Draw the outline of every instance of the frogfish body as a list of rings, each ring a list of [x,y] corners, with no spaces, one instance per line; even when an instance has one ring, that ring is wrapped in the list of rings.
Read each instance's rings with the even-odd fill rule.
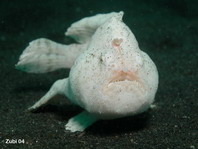
[[[29,109],[31,112],[45,105],[57,94],[65,95],[70,102],[83,108],[85,111],[71,118],[66,125],[66,130],[74,131],[82,131],[99,119],[113,119],[138,114],[147,110],[154,101],[154,99],[158,86],[158,73],[155,64],[147,54],[139,49],[138,43],[134,35],[128,27],[123,23],[122,18],[124,13],[122,11],[118,13],[114,12],[107,14],[99,14],[92,17],[85,18],[75,23],[67,30],[66,35],[75,39],[78,43],[67,45],[59,44],[43,38],[35,40],[26,48],[20,57],[18,64],[17,62],[16,68],[27,72],[36,73],[43,73],[56,70],[62,68],[71,68],[71,70],[68,78],[56,81],[45,95]]]

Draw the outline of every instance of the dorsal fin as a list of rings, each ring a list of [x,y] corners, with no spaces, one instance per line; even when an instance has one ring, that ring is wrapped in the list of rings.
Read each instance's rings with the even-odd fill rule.
[[[106,21],[110,18],[119,13],[115,12],[110,12],[112,13],[102,14],[98,14],[94,16],[88,17],[86,17],[74,23],[68,28],[66,33],[65,34],[66,36],[70,36],[71,37],[79,43],[84,43],[89,42],[89,41],[94,33],[95,33],[96,29],[100,26]],[[122,11],[121,13],[123,13]]]

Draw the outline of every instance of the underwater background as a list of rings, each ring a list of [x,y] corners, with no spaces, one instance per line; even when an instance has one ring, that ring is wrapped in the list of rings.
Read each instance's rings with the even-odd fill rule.
[[[198,143],[198,52],[198,0],[81,0],[1,0],[0,3],[0,108],[0,149],[10,148],[11,149],[17,148],[24,149],[32,148],[51,149],[55,148],[76,149],[174,149],[198,149]],[[99,121],[93,125],[84,132],[73,133],[65,131],[64,126],[69,118],[80,112],[80,108],[64,104],[47,106],[37,113],[31,113],[26,111],[29,106],[36,102],[39,98],[43,96],[53,83],[58,79],[67,77],[70,70],[61,70],[45,74],[29,74],[15,70],[14,65],[17,63],[19,56],[31,40],[43,37],[61,43],[67,44],[73,42],[73,40],[64,36],[66,29],[74,22],[84,17],[91,16],[100,13],[107,13],[121,10],[125,12],[123,20],[133,32],[139,43],[140,49],[147,52],[157,66],[159,74],[159,86],[155,101],[155,108],[135,117],[130,117],[108,121]],[[11,141],[16,139],[19,143],[8,143],[7,140]]]

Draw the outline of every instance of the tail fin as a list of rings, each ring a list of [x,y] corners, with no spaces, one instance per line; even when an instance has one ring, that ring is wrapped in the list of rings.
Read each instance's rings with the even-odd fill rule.
[[[41,38],[30,42],[29,46],[25,49],[19,59],[19,62],[15,65],[16,69],[31,73],[44,73],[53,71],[62,68],[70,68],[73,64],[76,58],[82,51],[81,50],[81,46],[83,45],[65,45],[59,44],[47,39]]]

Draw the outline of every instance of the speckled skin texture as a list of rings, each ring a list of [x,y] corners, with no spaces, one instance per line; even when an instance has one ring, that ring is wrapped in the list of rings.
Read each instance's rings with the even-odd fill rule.
[[[87,111],[96,115],[103,119],[109,118],[107,119],[115,118],[137,114],[146,110],[154,100],[155,94],[157,90],[158,82],[158,73],[155,65],[146,53],[145,53],[139,49],[138,44],[133,34],[127,26],[122,21],[122,11],[108,20],[97,29],[91,40],[87,50],[78,57],[70,73],[69,79],[76,103],[87,110]]]

